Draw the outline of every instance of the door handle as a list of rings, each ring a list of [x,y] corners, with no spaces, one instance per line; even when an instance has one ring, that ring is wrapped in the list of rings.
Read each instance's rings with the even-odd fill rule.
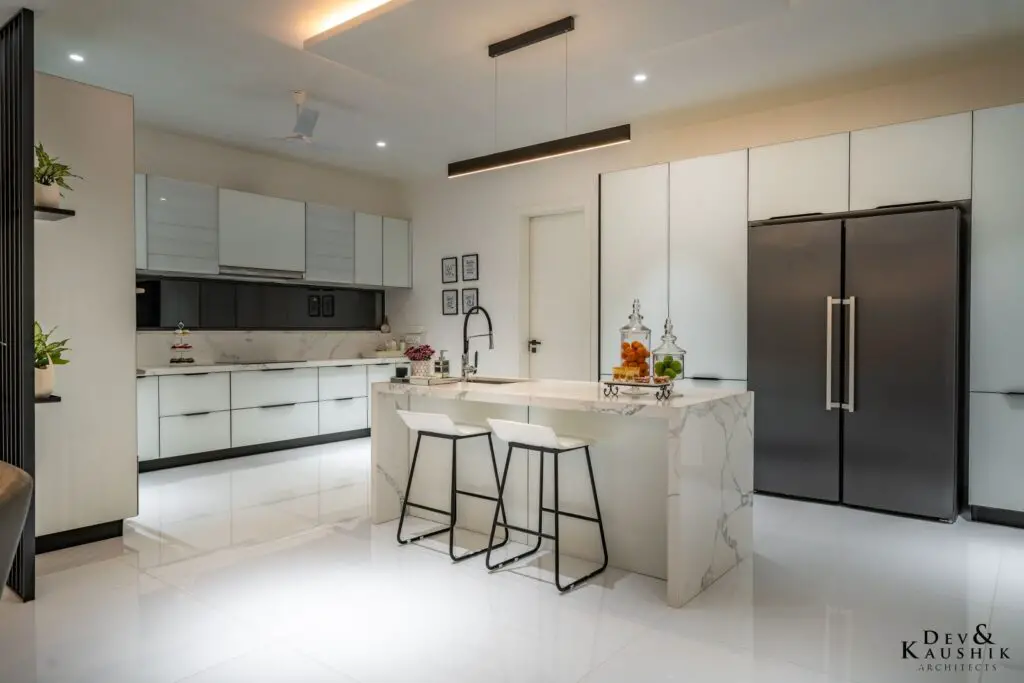
[[[530,353],[537,354],[537,347],[543,344],[540,340],[532,339],[528,341]]]
[[[843,303],[843,299],[830,296],[826,298],[826,374],[825,384],[826,398],[825,407],[826,411],[830,411],[834,408],[842,408],[842,404],[832,401],[833,392],[833,379],[832,375],[833,361],[833,337],[834,323],[833,310],[835,305]]]
[[[851,296],[843,302],[849,306],[848,347],[848,394],[847,401],[843,408],[852,413],[855,409],[855,379],[856,375],[855,371],[856,353],[856,296]]]

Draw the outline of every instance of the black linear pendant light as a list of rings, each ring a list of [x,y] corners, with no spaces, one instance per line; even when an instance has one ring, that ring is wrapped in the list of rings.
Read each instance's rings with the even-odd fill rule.
[[[595,149],[625,143],[631,141],[631,128],[629,123],[604,129],[574,135],[455,162],[448,164],[448,177],[453,178]],[[487,50],[490,57],[496,59],[500,56],[570,32],[574,29],[574,17],[570,16],[490,45]],[[495,136],[497,136],[497,63],[495,63]],[[568,57],[566,53],[566,100],[568,100]],[[566,130],[568,127],[568,105],[566,105]]]

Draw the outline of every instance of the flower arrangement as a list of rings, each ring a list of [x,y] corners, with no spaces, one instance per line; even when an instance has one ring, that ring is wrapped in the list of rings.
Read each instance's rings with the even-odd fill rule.
[[[411,361],[430,361],[436,351],[428,344],[422,344],[424,345],[412,346],[405,351],[405,356]]]

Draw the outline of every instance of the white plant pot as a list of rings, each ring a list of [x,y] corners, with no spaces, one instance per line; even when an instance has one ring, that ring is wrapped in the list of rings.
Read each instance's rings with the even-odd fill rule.
[[[432,375],[433,371],[433,360],[429,360],[425,361],[411,361],[411,376],[416,377],[428,377]]]
[[[45,185],[35,183],[34,188],[34,203],[39,206],[50,208],[60,208],[61,202],[61,197],[60,188],[57,184]]]
[[[46,398],[53,394],[55,383],[55,366],[51,363],[42,369],[38,368],[34,369],[35,387],[35,398]]]

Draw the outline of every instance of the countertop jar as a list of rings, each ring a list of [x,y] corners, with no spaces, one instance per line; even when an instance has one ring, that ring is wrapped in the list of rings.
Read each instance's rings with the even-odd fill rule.
[[[630,379],[634,376],[641,381],[650,377],[651,363],[651,330],[643,324],[643,317],[640,311],[640,303],[637,298],[633,303],[633,309],[627,324],[620,329],[620,367],[613,369],[613,376],[622,379]]]
[[[664,333],[661,340],[661,344],[653,351],[651,365],[655,381],[667,383],[683,378],[685,351],[678,346],[671,319],[666,319]]]

